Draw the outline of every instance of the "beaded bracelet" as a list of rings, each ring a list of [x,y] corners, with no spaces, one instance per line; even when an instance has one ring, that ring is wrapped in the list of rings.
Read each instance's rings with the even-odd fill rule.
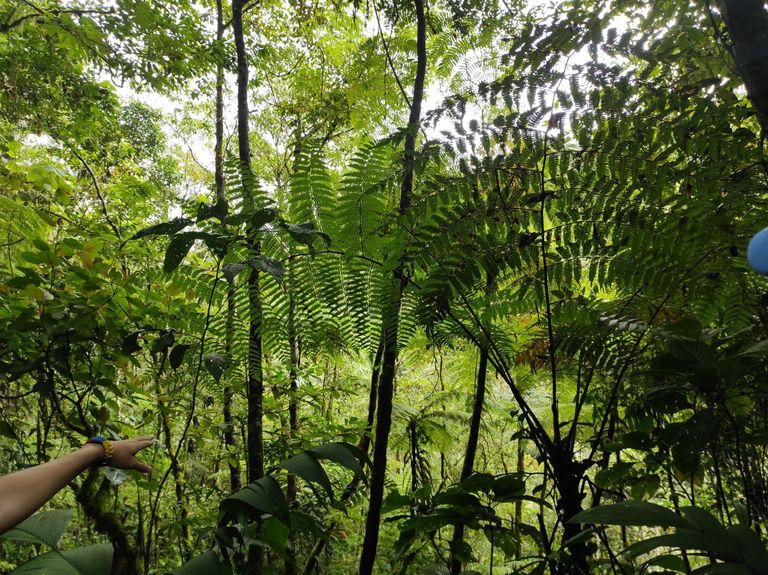
[[[103,463],[108,464],[114,455],[114,447],[113,442],[109,440],[102,436],[96,436],[89,438],[86,442],[86,444],[92,443],[93,444],[100,444],[103,448],[104,454],[103,459]]]

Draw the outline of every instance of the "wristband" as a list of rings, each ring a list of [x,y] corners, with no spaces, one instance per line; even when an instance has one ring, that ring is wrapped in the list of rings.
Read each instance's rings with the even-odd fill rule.
[[[86,442],[86,444],[100,444],[103,448],[104,454],[103,459],[103,463],[108,464],[114,455],[114,446],[112,441],[108,440],[102,436],[96,436],[89,438]]]

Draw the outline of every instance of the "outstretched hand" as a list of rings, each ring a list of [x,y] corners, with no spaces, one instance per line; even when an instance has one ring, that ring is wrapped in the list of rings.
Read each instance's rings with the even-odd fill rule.
[[[150,436],[144,436],[142,437],[129,439],[112,442],[114,450],[113,456],[108,463],[110,466],[122,469],[133,470],[143,473],[151,473],[152,468],[137,459],[136,454],[142,450],[154,444],[154,437]]]
[[[79,449],[62,457],[0,477],[0,534],[13,527],[36,511],[62,488],[80,473],[103,460],[104,454],[101,444],[90,442]],[[108,464],[121,469],[133,470],[143,473],[150,473],[152,468],[137,459],[136,454],[154,443],[154,438],[149,436],[130,439],[112,441],[113,452]]]

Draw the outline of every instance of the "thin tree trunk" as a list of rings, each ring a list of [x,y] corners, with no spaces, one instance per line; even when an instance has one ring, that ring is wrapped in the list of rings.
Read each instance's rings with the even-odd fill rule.
[[[515,555],[516,560],[522,559],[522,531],[519,526],[522,525],[522,519],[523,503],[522,499],[515,500],[514,513],[514,527],[516,536]],[[524,456],[525,440],[522,436],[518,438],[517,452],[516,471],[521,478],[525,470],[525,463]]]
[[[172,432],[167,412],[167,405],[163,397],[163,391],[160,384],[161,377],[167,360],[167,351],[163,354],[156,378],[157,406],[160,418],[160,426],[162,430],[165,447],[171,459],[171,470],[173,475],[177,509],[179,514],[180,522],[179,549],[183,562],[191,560],[191,538],[189,526],[189,511],[185,494],[185,475],[183,466],[176,455],[176,451],[173,445]]]
[[[473,471],[479,437],[479,433],[486,390],[487,370],[489,352],[487,347],[481,347],[473,406],[468,439],[460,480],[464,481],[470,477]],[[456,524],[450,548],[454,551],[463,546],[464,540],[464,524]],[[450,570],[451,575],[459,575],[462,569],[462,559],[451,553]]]
[[[377,403],[376,432],[369,504],[359,570],[360,575],[372,575],[377,551],[386,471],[388,442],[391,425],[393,390],[398,352],[398,338],[399,316],[403,292],[405,285],[403,253],[401,259],[394,272],[387,299],[383,307],[382,328],[384,351]],[[426,71],[426,24],[423,0],[414,0],[417,19],[417,66],[404,150],[402,183],[399,210],[401,217],[410,208],[413,185],[416,138],[421,117],[421,109]]]
[[[324,414],[326,421],[331,422],[334,406],[334,390],[335,390],[338,377],[338,366],[334,360],[334,365],[327,392],[328,400],[326,405]]]
[[[223,100],[224,78],[224,67],[222,61],[217,62],[216,83],[215,120],[215,179],[216,205],[222,207],[224,211],[228,211],[224,172],[224,109]],[[224,386],[223,395],[224,442],[227,453],[227,461],[230,479],[230,491],[235,492],[242,488],[242,484],[237,447],[237,436],[234,423],[234,391],[232,386],[228,384]],[[227,357],[231,357],[234,340],[234,325],[236,313],[236,283],[234,277],[228,277],[227,306],[225,345],[225,353]],[[223,0],[216,0],[217,18],[217,43],[222,44],[225,29],[223,15]]]
[[[417,491],[419,487],[418,460],[419,451],[418,442],[417,423],[415,419],[411,419],[409,423],[408,429],[410,441],[411,493]]]
[[[262,316],[262,309],[258,271],[254,268],[249,275],[248,286],[250,323],[249,329],[248,378],[248,477],[249,482],[263,476],[263,407],[263,372],[262,367],[263,345],[261,332]],[[233,0],[232,7],[233,11],[232,22],[237,55],[237,68],[238,88],[237,92],[238,114],[238,145],[243,189],[247,200],[254,208],[249,138],[248,67],[243,30],[242,15],[244,0]],[[247,242],[251,255],[260,255],[260,245],[255,231],[251,227],[247,231]]]
[[[215,146],[214,155],[215,167],[214,176],[216,196],[216,205],[223,207],[224,211],[228,211],[228,202],[225,189],[224,166],[224,104],[223,100],[224,82],[224,74],[223,55],[221,53],[217,62],[216,77],[215,114]],[[216,20],[217,26],[216,39],[218,47],[222,46],[225,29],[223,9],[223,0],[216,0]]]
[[[300,366],[300,350],[296,324],[296,304],[293,289],[291,270],[290,266],[288,270],[287,285],[289,302],[288,327],[288,340],[290,351],[290,363],[289,378],[290,382],[289,405],[289,421],[290,439],[294,441],[298,441],[299,431],[298,392],[298,370]],[[296,571],[296,547],[295,532],[291,530],[288,546],[286,551],[287,559],[285,569],[285,575],[294,575]],[[296,475],[290,474],[287,479],[286,498],[289,505],[295,502],[297,493]]]
[[[383,352],[383,341],[380,341],[373,363],[369,391],[369,399],[366,426],[364,430],[360,441],[358,445],[360,449],[366,456],[369,452],[371,435],[375,418],[379,376]],[[303,570],[303,575],[312,575],[318,567],[319,561],[319,557],[326,545],[326,539],[321,538],[316,541]],[[343,504],[349,501],[356,492],[359,487],[361,482],[359,476],[354,476],[345,488],[340,499]],[[335,525],[329,529],[333,530]]]
[[[249,483],[264,475],[263,447],[263,371],[262,367],[263,347],[261,330],[262,326],[262,309],[259,278],[259,273],[254,267],[249,274],[248,285],[249,315],[250,319],[249,330],[247,393],[248,410],[247,429],[247,474]],[[251,209],[255,207],[252,185],[253,176],[251,166],[249,139],[248,66],[243,29],[243,7],[246,0],[232,0],[232,24],[237,56],[237,105],[238,127],[238,148],[242,183],[245,197]],[[248,570],[256,575],[261,575],[263,552],[258,545],[251,545],[248,560]],[[246,231],[246,239],[250,256],[259,256],[261,247],[255,229],[249,225]]]
[[[768,131],[768,14],[764,0],[721,0],[722,13],[726,24],[732,45],[733,58],[747,90],[748,96],[756,112],[763,132]]]
[[[94,521],[97,531],[107,536],[114,548],[111,575],[142,575],[144,571],[138,550],[131,541],[128,533],[118,515],[111,510],[112,504],[110,493],[111,483],[95,468],[90,468],[81,486],[75,490],[77,500],[83,508],[85,515]]]
[[[158,409],[160,413],[164,441],[165,447],[171,458],[171,465],[174,482],[176,501],[176,505],[179,513],[180,523],[179,548],[182,559],[185,563],[191,559],[191,538],[189,526],[189,509],[186,501],[185,490],[185,474],[183,466],[175,455],[175,450],[172,441],[172,434],[166,411],[167,407],[163,401],[158,400]]]
[[[223,395],[224,441],[227,452],[227,464],[229,469],[230,485],[230,491],[235,492],[241,489],[242,483],[239,461],[237,436],[234,418],[234,388],[228,384],[224,386]],[[236,293],[237,287],[234,278],[228,278],[226,331],[225,350],[227,357],[231,357],[234,338],[234,324],[236,312]]]

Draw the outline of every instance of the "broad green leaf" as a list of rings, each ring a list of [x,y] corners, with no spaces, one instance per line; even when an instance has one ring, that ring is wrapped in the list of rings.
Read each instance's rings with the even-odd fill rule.
[[[764,569],[768,568],[768,551],[765,543],[758,534],[746,525],[737,524],[724,528],[728,539],[733,541],[738,550],[739,555],[743,560],[745,564],[756,569]]]
[[[487,473],[475,473],[460,483],[462,489],[469,492],[482,492],[487,493],[491,491],[495,480],[495,476]]]
[[[275,517],[270,517],[264,522],[260,532],[260,538],[273,550],[278,553],[283,554],[287,543],[290,532],[288,525],[282,521]]]
[[[247,265],[243,263],[228,263],[222,267],[222,273],[227,281],[232,281],[242,271],[247,268]]]
[[[492,486],[492,490],[499,501],[511,500],[525,495],[525,481],[516,475],[508,475],[504,476],[500,476],[495,479]]]
[[[306,452],[294,456],[283,462],[279,467],[283,468],[307,481],[320,485],[332,501],[334,498],[333,488],[327,475],[322,466],[315,457]]]
[[[289,508],[281,487],[275,478],[270,475],[266,475],[250,485],[256,485],[261,488],[274,505],[274,510],[272,514],[285,523],[289,524]]]
[[[768,350],[768,340],[763,340],[753,345],[744,351],[741,355],[764,355]]]
[[[228,365],[229,360],[226,355],[216,352],[208,352],[203,355],[203,361],[207,369],[217,383],[218,383],[221,377]]]
[[[212,205],[205,203],[201,203],[199,204],[196,216],[196,222],[199,223],[214,217],[219,218],[217,219],[222,220],[227,216],[226,203],[220,203],[218,202]]]
[[[304,532],[316,539],[327,539],[327,535],[324,523],[310,514],[295,510],[291,510],[290,515],[290,526],[297,532]]]
[[[71,521],[73,512],[69,510],[54,510],[35,514],[2,535],[0,537],[17,541],[21,541],[44,545],[51,548],[56,549],[60,538]]]
[[[225,499],[222,503],[221,508],[223,515],[236,509],[237,505],[244,503],[263,514],[273,515],[285,523],[289,523],[288,506],[283,493],[275,479],[270,476],[266,476],[259,479]]]
[[[230,573],[215,551],[209,550],[201,555],[192,559],[174,571],[174,575],[222,575]]]
[[[613,525],[663,527],[674,527],[690,529],[693,525],[670,509],[649,502],[639,501],[625,501],[618,503],[596,507],[580,512],[570,519],[570,523],[591,523]]]
[[[177,236],[172,238],[167,248],[163,265],[163,272],[170,273],[176,269],[185,258],[195,241],[195,238],[187,236]]]
[[[643,567],[657,566],[665,569],[683,573],[686,571],[685,561],[680,556],[674,555],[662,555],[654,558],[645,563]]]
[[[711,553],[722,559],[733,559],[737,550],[728,537],[722,538],[713,537],[709,534],[705,534],[698,531],[686,530],[681,530],[677,532],[649,538],[628,546],[623,552],[632,557],[642,555],[661,547],[669,547],[687,550]]]
[[[8,423],[4,421],[0,421],[0,436],[8,437],[12,439],[16,438],[13,428]]]
[[[112,545],[108,543],[80,547],[61,552],[53,551],[41,554],[14,570],[11,575],[103,575],[111,572],[113,551]]]
[[[190,225],[194,222],[190,219],[186,218],[176,218],[168,222],[165,222],[150,226],[141,230],[132,236],[129,241],[134,240],[151,235],[172,235]]]
[[[631,462],[618,462],[610,467],[599,470],[595,476],[595,484],[601,488],[611,487],[618,484],[626,478],[626,477],[631,471],[635,464]]]
[[[365,481],[365,476],[364,471],[360,463],[350,448],[350,444],[335,442],[312,448],[308,451],[319,459],[325,459],[330,460],[352,471],[359,477]]]
[[[282,282],[284,275],[284,268],[280,262],[272,258],[260,255],[248,259],[248,264],[255,269],[266,272],[272,275],[278,283]]]
[[[315,239],[321,238],[328,248],[330,247],[331,239],[327,234],[316,229],[313,223],[294,224],[283,221],[282,226],[295,241],[311,247]]]
[[[729,562],[727,563],[723,563],[705,566],[691,571],[691,575],[754,575],[766,573],[764,570],[756,573],[754,570],[741,564]]]
[[[384,499],[382,507],[382,513],[385,514],[398,509],[405,509],[410,508],[412,503],[410,498],[407,495],[399,493],[399,491],[390,491]]]
[[[170,353],[169,358],[169,363],[173,369],[178,369],[182,364],[186,353],[191,346],[188,344],[179,344],[174,346]]]
[[[280,211],[275,208],[263,208],[255,211],[249,220],[254,230],[258,230],[268,223],[270,223],[275,220]]]
[[[130,355],[140,350],[141,346],[138,342],[138,338],[142,332],[136,331],[131,334],[124,339],[121,349],[122,353],[126,355]]]
[[[78,569],[64,558],[61,554],[56,551],[50,551],[38,555],[10,572],[10,575],[83,575]]]
[[[702,341],[691,339],[674,337],[669,340],[668,344],[670,353],[681,363],[681,368],[685,368],[697,370],[702,369],[706,369],[712,366],[714,362],[715,356],[711,347]]]
[[[161,334],[153,343],[152,347],[150,351],[153,355],[158,353],[162,353],[166,351],[175,344],[175,336],[173,332],[164,330]]]

